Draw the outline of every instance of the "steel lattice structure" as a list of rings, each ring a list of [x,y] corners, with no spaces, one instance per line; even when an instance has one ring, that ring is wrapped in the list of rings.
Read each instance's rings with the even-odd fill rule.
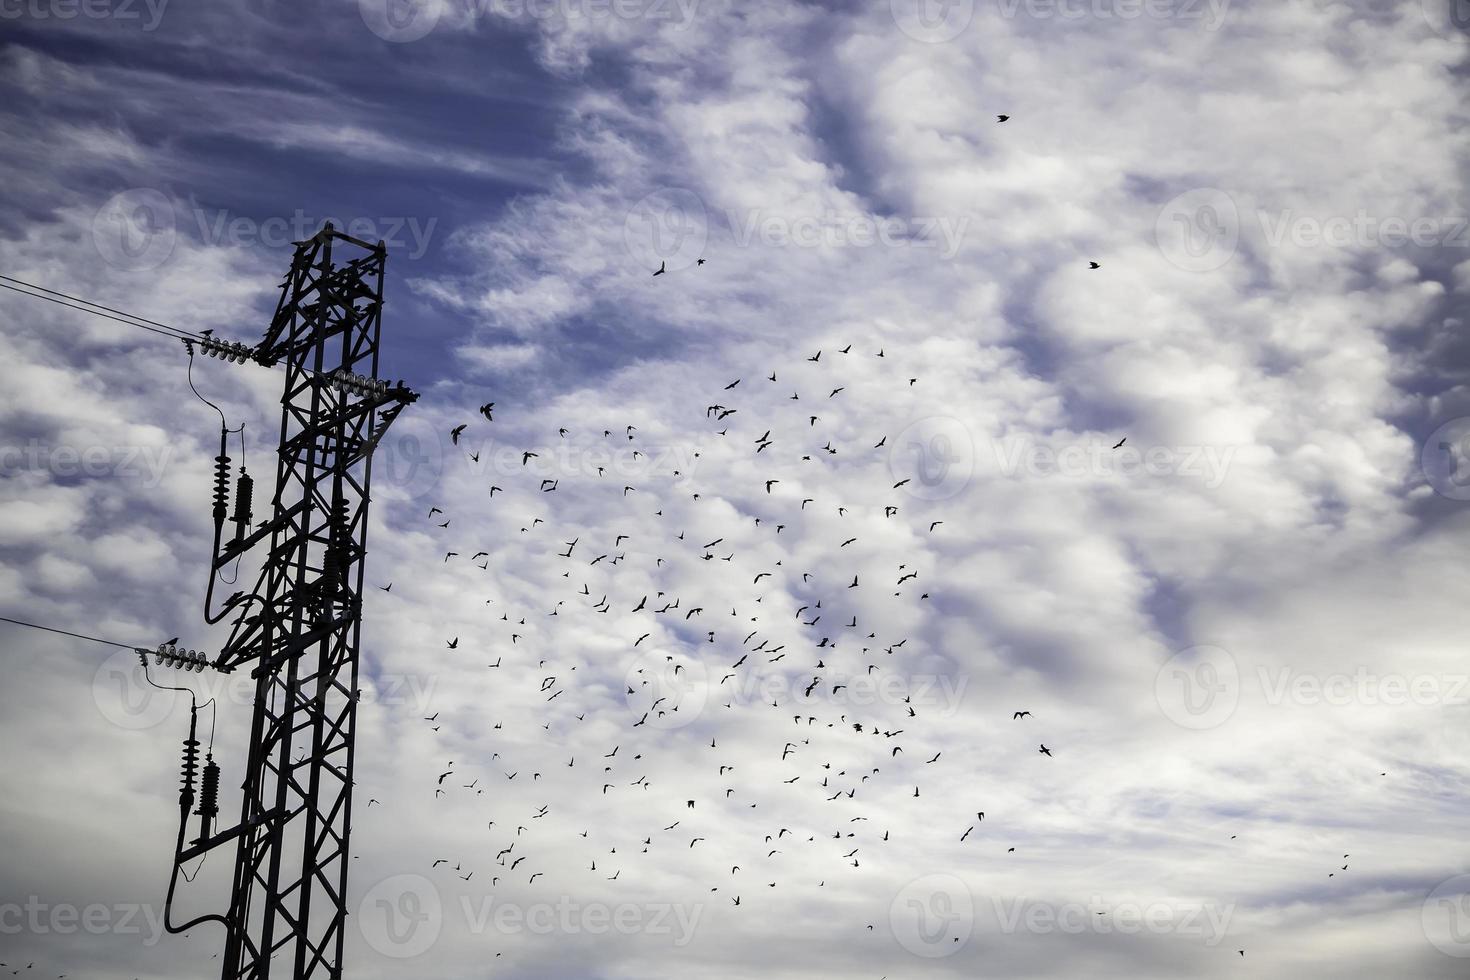
[[[212,666],[226,672],[250,664],[255,682],[254,715],[238,826],[209,836],[207,817],[199,838],[184,848],[182,826],[175,868],[233,839],[237,847],[230,907],[224,916],[202,916],[173,930],[211,919],[226,924],[223,980],[288,974],[298,980],[341,977],[348,877],[358,662],[372,451],[399,410],[418,396],[401,385],[390,386],[377,378],[386,249],[335,231],[330,224],[298,247],[265,339],[248,355],[259,363],[284,366],[285,376],[276,480],[270,521],[250,528],[248,477],[236,494],[235,538],[221,545],[229,461],[222,447],[216,485],[214,574],[268,541],[253,594],[236,593],[211,615],[214,573],[206,601],[206,619],[214,623],[234,615],[230,638]]]

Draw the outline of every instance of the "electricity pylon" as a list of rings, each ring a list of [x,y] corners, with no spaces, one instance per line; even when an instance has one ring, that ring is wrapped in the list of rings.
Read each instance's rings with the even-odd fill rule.
[[[222,433],[214,496],[215,547],[204,615],[211,624],[234,616],[229,639],[211,666],[225,672],[253,663],[254,709],[239,824],[211,834],[219,774],[204,779],[200,834],[186,848],[184,828],[194,799],[189,746],[186,742],[181,825],[174,869],[234,840],[236,854],[229,910],[168,928],[175,932],[208,920],[227,926],[222,980],[269,977],[342,978],[348,877],[358,665],[372,452],[395,416],[418,396],[400,383],[391,386],[377,377],[386,249],[335,231],[329,223],[315,237],[299,243],[275,313],[263,340],[254,348],[212,340],[200,345],[210,355],[284,367],[285,376],[275,490],[270,520],[251,527],[251,478],[242,471],[236,491],[233,536],[225,541],[229,462]],[[255,588],[228,598],[212,612],[215,578],[249,551],[268,542]]]

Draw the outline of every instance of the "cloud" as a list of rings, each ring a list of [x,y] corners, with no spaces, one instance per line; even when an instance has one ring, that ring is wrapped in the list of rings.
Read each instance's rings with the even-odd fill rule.
[[[1450,467],[1422,462],[1426,436],[1458,413],[1451,329],[1466,276],[1451,233],[1464,165],[1455,73],[1465,54],[1416,11],[1343,4],[1231,5],[1218,24],[1180,16],[1058,18],[1029,5],[979,4],[968,27],[940,44],[904,32],[885,3],[853,11],[702,4],[678,24],[562,11],[533,21],[451,6],[423,40],[352,47],[373,70],[425,81],[425,61],[444,58],[444,92],[474,87],[466,52],[516,38],[557,85],[547,143],[483,157],[451,126],[416,142],[434,87],[334,101],[335,59],[304,94],[260,82],[216,90],[248,116],[215,111],[200,140],[314,150],[426,183],[452,173],[515,183],[510,201],[455,191],[445,252],[391,281],[384,374],[405,374],[425,396],[401,415],[375,460],[347,952],[354,976],[478,976],[490,961],[512,976],[972,976],[1225,976],[1228,970],[1283,977],[1328,962],[1336,976],[1457,976],[1430,891],[1464,869],[1446,861],[1467,792],[1455,626],[1466,524]],[[160,341],[7,294],[4,505],[0,529],[8,613],[147,645],[174,634],[215,649],[224,637],[197,624],[216,416],[188,393]],[[14,633],[15,673],[0,700],[18,816],[4,831],[9,902],[159,901],[173,806],[170,767],[186,717],[182,699],[130,705],[97,650]],[[0,252],[17,277],[249,340],[270,310],[279,258],[200,239],[184,222],[165,261],[145,272],[98,262],[94,215],[156,166],[183,182],[158,191],[174,207],[209,160],[163,149],[140,120],[174,133],[201,113],[142,77],[128,126],[28,127],[14,152],[30,188]],[[156,977],[195,975],[219,939],[202,927],[190,940],[24,932],[16,949],[76,973],[104,959]],[[279,395],[275,373],[202,362],[195,382],[246,430],[244,459],[267,483]],[[12,86],[94,100],[118,71],[21,45],[6,57]],[[252,690],[207,673],[191,682],[216,697],[225,785],[238,781]],[[408,892],[438,908],[435,939],[410,960],[378,914]],[[34,163],[61,144],[85,158],[89,183],[76,193]],[[226,859],[213,859],[187,904],[218,908]],[[305,70],[262,47],[260,73],[277,80]],[[112,820],[126,813],[142,829],[122,847]],[[94,472],[57,455],[102,448]],[[601,914],[630,916],[625,931],[591,924]],[[414,360],[440,330],[445,352]]]

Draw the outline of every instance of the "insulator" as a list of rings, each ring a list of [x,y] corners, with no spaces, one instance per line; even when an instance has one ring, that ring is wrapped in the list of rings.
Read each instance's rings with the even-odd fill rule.
[[[200,342],[201,352],[205,355],[223,360],[227,362],[242,363],[251,358],[255,348],[240,342],[225,342],[217,339],[205,337]]]
[[[231,519],[236,524],[236,540],[242,539],[248,530],[252,520],[253,486],[253,480],[242,466],[242,470],[237,481],[235,496],[235,512]]]
[[[214,821],[219,811],[218,798],[220,771],[218,764],[213,761],[212,754],[207,754],[201,783],[199,808],[194,813],[201,817],[200,840],[208,838]]]
[[[388,387],[387,382],[352,372],[340,368],[329,376],[329,384],[333,389],[345,391],[362,396],[379,395],[386,392]]]
[[[198,740],[192,737],[192,729],[190,737],[184,741],[183,758],[181,769],[182,784],[180,794],[181,807],[187,808],[192,802],[194,798],[194,781],[198,767]]]
[[[333,512],[333,523],[331,539],[331,546],[335,554],[335,562],[340,572],[345,574],[345,567],[349,561],[349,502],[344,498],[340,498],[335,501]]]
[[[223,454],[215,458],[216,470],[213,497],[213,516],[216,527],[222,527],[227,512],[228,482],[230,465],[230,456]]]

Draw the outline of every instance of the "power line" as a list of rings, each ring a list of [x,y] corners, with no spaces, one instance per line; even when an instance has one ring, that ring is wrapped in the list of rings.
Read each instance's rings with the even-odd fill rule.
[[[181,335],[189,335],[187,331],[147,318],[135,315],[63,292],[11,277],[0,275],[0,280],[23,286],[56,296],[71,300],[136,321],[140,325],[145,324],[171,331]]]
[[[6,288],[24,295],[45,300],[66,307],[89,313],[130,326],[134,326],[171,339],[185,339],[180,335],[153,328],[140,323],[107,314],[81,306],[77,306],[54,298],[26,291],[0,282],[0,288]]]
[[[31,297],[142,329],[169,339],[204,345],[213,344],[218,348],[221,342],[204,334],[194,333],[153,320],[121,311],[72,295],[6,276],[0,275],[0,287]],[[303,365],[296,365],[298,370],[314,376],[331,377],[325,373],[316,371]],[[9,283],[15,283],[41,292],[30,292]]]
[[[123,643],[72,632],[42,625],[18,620],[7,617],[0,617],[0,621],[2,621],[35,629],[59,634],[103,644],[135,650],[140,649],[137,645]]]

